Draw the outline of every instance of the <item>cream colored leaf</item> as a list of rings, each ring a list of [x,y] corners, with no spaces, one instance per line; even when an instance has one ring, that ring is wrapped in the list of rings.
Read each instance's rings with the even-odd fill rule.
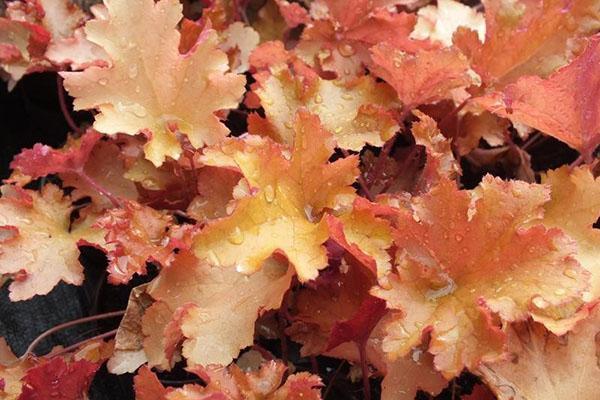
[[[83,269],[78,260],[79,256],[78,241],[99,242],[100,231],[92,228],[88,219],[71,227],[70,218],[72,207],[70,197],[63,197],[62,191],[51,184],[44,186],[41,193],[30,191],[21,194],[15,193],[13,188],[6,186],[2,189],[3,196],[0,200],[0,229],[11,234],[0,243],[0,274],[18,275],[9,287],[11,301],[26,300],[36,295],[48,294],[60,281],[70,284],[80,285],[83,281]],[[17,196],[29,196],[31,203],[23,199]]]
[[[550,171],[542,177],[542,182],[551,185],[551,199],[545,206],[544,224],[550,227],[556,227],[561,229],[576,241],[578,249],[575,256],[582,266],[591,273],[591,295],[595,298],[600,298],[600,231],[592,227],[600,215],[600,179],[594,177],[588,167],[581,167],[571,170],[567,166],[559,169]],[[577,278],[575,271],[566,271],[565,274],[573,279]]]
[[[417,13],[418,17],[417,22],[410,37],[414,39],[438,41],[442,43],[446,46],[451,46],[454,32],[460,27],[465,27],[470,29],[476,31],[481,43],[485,38],[485,22],[484,15],[471,7],[454,0],[437,0],[437,6],[431,5],[420,8]]]
[[[218,47],[219,41],[216,31],[208,30],[203,32],[195,46],[186,54],[180,54],[178,50],[180,35],[175,28],[182,17],[182,8],[177,0],[162,0],[156,3],[152,0],[105,0],[109,19],[97,19],[87,22],[85,29],[88,40],[101,46],[110,56],[112,63],[109,67],[92,66],[81,72],[64,72],[65,86],[75,100],[74,105],[76,109],[99,109],[94,126],[101,133],[112,134],[121,132],[131,135],[145,133],[150,137],[145,147],[146,157],[156,165],[161,165],[167,156],[177,159],[182,152],[177,133],[184,134],[195,148],[220,142],[229,132],[214,113],[219,110],[236,107],[244,89],[245,77],[227,73],[229,67],[227,57]]]
[[[515,325],[509,330],[508,343],[509,356],[507,360],[483,365],[479,368],[479,372],[488,385],[493,389],[499,400],[561,400],[565,399],[594,400],[598,398],[598,384],[600,380],[600,306],[596,305],[589,318],[579,323],[567,336],[558,337],[550,333],[541,325],[534,323],[523,323]]]

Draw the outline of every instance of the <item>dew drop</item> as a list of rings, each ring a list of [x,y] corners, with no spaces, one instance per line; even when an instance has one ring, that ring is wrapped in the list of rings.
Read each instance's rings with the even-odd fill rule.
[[[309,205],[306,205],[304,208],[305,215],[308,220],[312,222],[313,222],[314,218],[313,213],[313,207]]]
[[[146,178],[142,180],[142,185],[145,189],[152,190],[159,190],[160,188],[160,186],[156,180],[152,178]]]
[[[350,57],[356,53],[356,51],[352,45],[345,43],[337,47],[340,54],[344,57]]]
[[[213,250],[209,250],[207,254],[208,259],[212,266],[220,266],[221,264],[219,259],[216,254]]]
[[[317,54],[318,58],[322,60],[327,58],[331,56],[331,51],[327,49],[323,49]]]
[[[559,288],[554,291],[554,294],[558,296],[562,296],[567,293],[566,292],[565,289],[561,288]]]
[[[97,83],[103,86],[106,86],[108,83],[108,79],[104,78],[102,78],[98,80]]]
[[[128,75],[130,79],[134,79],[137,77],[138,73],[138,68],[137,64],[130,64],[128,68]]]
[[[235,227],[235,228],[231,233],[228,238],[229,242],[233,244],[238,245],[242,244],[244,241],[244,235],[240,228],[239,227]]]
[[[462,235],[458,234],[455,235],[455,240],[458,242],[463,242],[461,241],[465,238]]]
[[[264,189],[264,197],[267,203],[271,203],[274,201],[276,193],[275,194],[275,190],[272,185],[267,185]]]
[[[16,219],[21,223],[23,224],[30,225],[32,222],[32,220],[28,218],[17,217]]]
[[[323,99],[321,95],[317,94],[315,98],[315,103],[319,104],[323,102]]]
[[[140,118],[144,118],[147,114],[146,108],[139,104],[135,104],[132,108],[132,112],[135,113],[133,114]]]
[[[572,279],[576,279],[577,277],[577,271],[576,271],[572,269],[566,269],[565,271],[564,269],[563,275]]]
[[[542,309],[547,307],[549,305],[547,301],[545,300],[540,296],[537,296],[532,299],[532,303],[538,308]]]
[[[414,348],[411,355],[412,360],[416,363],[419,363],[423,352],[422,350],[418,348]]]

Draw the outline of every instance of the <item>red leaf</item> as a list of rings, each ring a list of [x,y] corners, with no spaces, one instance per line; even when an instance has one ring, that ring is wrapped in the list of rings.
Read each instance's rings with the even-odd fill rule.
[[[45,400],[49,399],[58,400],[78,400],[82,399],[87,391],[100,364],[91,362],[84,359],[70,363],[67,363],[63,358],[57,357],[48,362],[32,368],[28,370],[26,375],[23,379],[23,388],[19,400]]]
[[[365,298],[360,306],[352,317],[345,321],[338,321],[334,324],[327,346],[327,352],[343,343],[352,341],[360,345],[366,342],[372,331],[380,320],[386,313],[386,302],[370,295]]]

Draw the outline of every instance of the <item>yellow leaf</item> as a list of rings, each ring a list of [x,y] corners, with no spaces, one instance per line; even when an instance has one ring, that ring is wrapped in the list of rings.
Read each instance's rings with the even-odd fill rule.
[[[331,137],[322,129],[316,116],[301,111],[295,121],[295,146],[291,150],[268,139],[251,136],[240,139],[233,139],[206,151],[201,161],[207,165],[239,169],[248,182],[251,195],[239,199],[231,215],[209,223],[195,239],[194,248],[196,255],[216,265],[235,266],[241,272],[250,273],[259,269],[262,262],[276,252],[283,252],[294,266],[301,282],[316,278],[318,270],[327,266],[326,252],[322,244],[329,238],[325,220],[318,221],[324,208],[334,209],[354,196],[353,183],[358,173],[357,158],[353,156],[329,164],[328,159],[334,149]]]
[[[260,99],[268,121],[274,127],[270,132],[252,131],[252,133],[265,134],[282,143],[293,144],[294,139],[293,119],[298,109],[305,107],[311,112],[319,116],[324,128],[331,132],[338,147],[359,151],[368,143],[375,146],[380,146],[398,130],[399,126],[391,110],[399,105],[395,102],[395,94],[386,84],[376,82],[371,76],[364,76],[349,84],[338,81],[329,81],[316,77],[312,80],[293,76],[290,70],[283,69],[268,77],[256,91]]]

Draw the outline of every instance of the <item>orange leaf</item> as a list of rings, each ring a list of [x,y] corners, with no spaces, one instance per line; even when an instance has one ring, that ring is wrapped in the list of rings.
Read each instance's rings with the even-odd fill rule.
[[[12,20],[8,18],[0,17],[0,67],[10,76],[9,89],[12,89],[21,78],[34,67],[42,63],[41,58],[50,40],[51,35],[45,28],[40,25],[29,22]]]
[[[411,38],[423,40],[427,39],[440,42],[448,47],[452,45],[453,33],[460,27],[468,28],[477,32],[479,39],[483,41],[486,29],[484,16],[473,8],[454,0],[438,0],[436,6],[430,5],[420,8],[417,13],[418,17],[417,22],[413,31],[410,36]]]
[[[316,287],[304,287],[296,293],[293,311],[293,324],[286,330],[293,340],[302,344],[301,355],[310,355],[327,354],[328,356],[347,359],[358,363],[359,356],[357,347],[352,343],[337,343],[337,347],[329,349],[334,329],[339,322],[351,320],[365,300],[370,297],[368,291],[375,283],[374,274],[358,264],[353,264],[344,272],[335,269],[328,271],[326,276],[321,276],[316,282]],[[374,338],[366,342],[367,357],[369,362],[373,363],[379,369],[383,369],[378,339]]]
[[[382,211],[383,207],[371,203],[363,198],[359,197],[354,200],[352,211],[336,217],[330,215],[326,216],[331,239],[346,250],[357,262],[371,271],[374,276],[381,277],[387,274],[391,267],[388,250],[392,245],[391,227],[388,221],[380,217],[380,213],[387,214],[388,209]]]
[[[422,390],[434,395],[438,394],[447,386],[447,382],[433,366],[433,357],[428,353],[416,347],[411,355],[392,361],[387,364],[387,372],[382,383],[382,389],[381,400],[414,400],[418,390]]]
[[[600,103],[597,94],[600,89],[600,36],[594,36],[589,42],[585,51],[570,64],[544,79],[534,76],[526,76],[509,85],[500,93],[495,93],[476,100],[490,111],[516,122],[525,124],[561,140],[580,152],[589,161],[593,152],[600,143],[600,122],[596,116],[600,111]]]
[[[124,284],[130,281],[134,274],[146,275],[146,262],[157,262],[164,267],[170,265],[175,256],[175,249],[183,250],[187,247],[185,243],[192,238],[186,240],[186,236],[191,236],[192,226],[175,226],[172,217],[148,207],[142,206],[137,203],[128,201],[120,208],[109,210],[96,221],[96,226],[103,229],[106,233],[105,237],[108,262],[109,282],[116,284]]]
[[[234,195],[234,191],[238,192],[241,187],[237,187],[241,177],[240,172],[227,169],[206,166],[197,171],[198,190],[198,194],[192,201],[187,209],[187,213],[199,223],[204,223],[213,219],[226,217],[235,207]]]
[[[453,180],[461,173],[460,167],[452,152],[451,144],[450,140],[446,139],[439,129],[436,122],[429,116],[417,110],[412,112],[419,118],[418,122],[413,123],[412,127],[412,131],[416,144],[425,146],[427,154],[427,160],[419,181],[419,191],[423,192],[428,190],[431,186],[444,179]]]
[[[415,24],[415,15],[407,13],[397,13],[389,11],[393,5],[401,1],[381,1],[353,0],[352,3],[327,0],[313,3],[312,12],[319,18],[308,24],[295,51],[304,61],[329,74],[334,73],[339,80],[350,81],[363,74],[365,66],[369,63],[370,58],[368,49],[375,44],[382,42],[389,42],[395,45],[403,45],[419,48],[430,44],[409,40],[409,35]]]
[[[100,366],[100,363],[94,363],[84,359],[67,363],[63,358],[56,357],[45,363],[42,363],[27,370],[26,375],[22,378],[23,384],[22,390],[19,400],[43,400],[52,398],[58,400],[69,400],[81,398],[87,396],[87,392],[94,376]]]
[[[474,69],[488,85],[503,85],[525,75],[538,75],[545,76],[568,61],[570,47],[575,39],[591,34],[597,29],[595,21],[600,17],[596,0],[530,0],[508,1],[484,0],[486,23],[486,37],[483,45],[477,42],[461,47],[464,52],[470,55]],[[467,31],[462,31],[459,36],[468,35]],[[454,41],[463,42],[460,37]]]
[[[422,332],[431,331],[430,351],[435,357],[435,366],[448,378],[455,376],[465,367],[474,369],[479,362],[495,360],[504,353],[505,335],[501,328],[506,322],[524,320],[530,317],[541,319],[549,329],[560,334],[569,330],[586,313],[577,311],[584,301],[583,294],[589,287],[588,274],[573,257],[575,253],[574,244],[558,229],[547,229],[540,225],[544,204],[550,199],[547,187],[515,181],[507,182],[487,176],[475,191],[459,191],[452,182],[443,181],[426,194],[414,200],[410,211],[399,210],[395,240],[400,249],[397,272],[390,277],[391,289],[373,289],[375,295],[387,300],[388,308],[403,311],[388,326],[383,348],[393,356],[403,356],[416,344],[420,343]],[[574,269],[577,278],[572,279],[564,273]]]
[[[147,367],[143,365],[139,370],[137,374],[134,378],[134,383],[136,400],[163,400],[168,398],[169,390],[165,388],[154,373]]]
[[[469,65],[467,59],[456,50],[447,48],[434,50],[417,50],[413,55],[386,43],[381,43],[371,49],[373,63],[372,72],[386,81],[396,90],[398,97],[403,104],[404,113],[420,105],[433,103],[443,99],[451,98],[451,90],[471,85],[476,83],[474,79],[469,73]]]

